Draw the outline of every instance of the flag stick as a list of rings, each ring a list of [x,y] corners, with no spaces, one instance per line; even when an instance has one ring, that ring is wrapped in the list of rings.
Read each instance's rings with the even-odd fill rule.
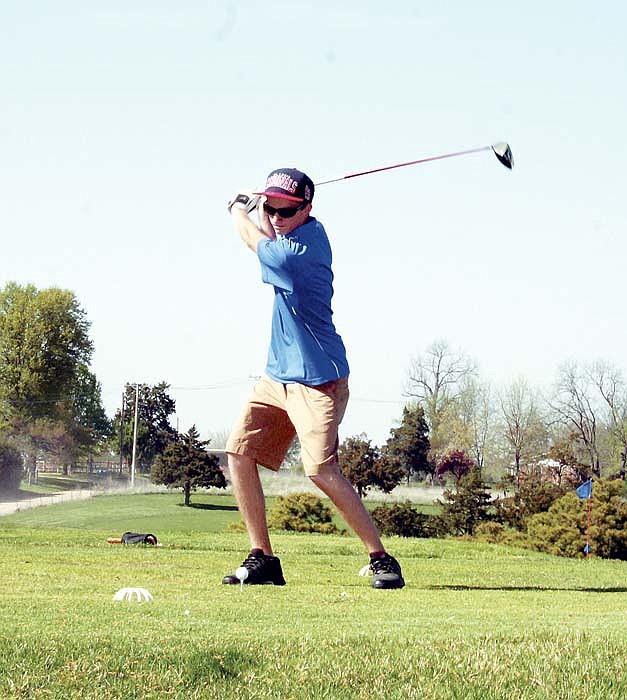
[[[591,493],[588,499],[587,519],[586,543],[585,552],[586,560],[589,556],[590,550],[590,535],[591,513]]]

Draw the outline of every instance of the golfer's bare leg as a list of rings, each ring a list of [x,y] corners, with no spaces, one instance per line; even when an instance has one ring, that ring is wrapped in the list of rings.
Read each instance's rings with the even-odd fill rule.
[[[369,552],[379,552],[384,550],[378,531],[369,514],[358,495],[348,480],[338,472],[330,472],[309,477],[332,501],[345,521],[363,542]]]
[[[247,530],[252,548],[262,549],[265,554],[272,555],[272,550],[270,542],[266,518],[265,499],[255,459],[232,453],[228,453],[228,466],[233,490],[240,513]]]

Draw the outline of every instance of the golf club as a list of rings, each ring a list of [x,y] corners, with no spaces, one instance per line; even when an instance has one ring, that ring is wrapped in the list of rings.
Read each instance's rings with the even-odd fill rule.
[[[499,142],[491,145],[460,151],[439,155],[427,157],[407,162],[390,165],[368,170],[322,180],[314,183],[316,187],[331,183],[399,168],[406,167],[423,163],[487,151],[492,151],[500,163],[510,170],[513,168],[513,155],[509,145],[504,142]],[[248,194],[244,193],[238,194],[228,203],[228,209],[230,213],[232,204],[239,203],[244,205],[248,214],[256,208],[258,199]]]
[[[335,182],[389,170],[418,164],[433,161],[471,154],[491,150],[495,155],[501,164],[511,170],[513,167],[513,155],[508,144],[504,142],[500,142],[495,144],[441,155],[427,157],[407,162],[386,166],[364,171],[327,179],[316,182],[315,185],[318,186]]]

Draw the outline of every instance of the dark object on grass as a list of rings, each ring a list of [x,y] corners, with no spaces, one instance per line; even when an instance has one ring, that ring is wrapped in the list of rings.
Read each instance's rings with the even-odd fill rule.
[[[130,532],[126,532],[121,536],[122,544],[149,544],[153,546],[157,544],[157,537],[153,534],[149,533],[145,534],[142,534]]]
[[[157,545],[157,538],[154,534],[148,533],[144,534],[129,532],[125,532],[121,538],[109,538],[106,540],[110,543],[131,544],[147,544],[155,546]]]

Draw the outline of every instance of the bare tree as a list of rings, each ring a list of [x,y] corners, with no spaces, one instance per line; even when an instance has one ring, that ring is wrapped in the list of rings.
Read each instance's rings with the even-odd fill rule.
[[[589,372],[581,370],[575,362],[567,362],[560,367],[553,397],[549,402],[558,419],[566,426],[571,428],[588,459],[590,469],[595,476],[600,477],[600,462],[598,442],[598,409],[594,404],[593,394]]]
[[[459,418],[466,431],[468,449],[471,453],[476,464],[480,470],[484,467],[487,449],[492,437],[494,419],[492,389],[489,383],[481,383],[472,375],[466,379],[462,390],[459,395],[458,410]]]
[[[627,386],[621,370],[604,361],[598,361],[590,366],[588,373],[591,380],[599,391],[607,410],[606,421],[607,429],[614,443],[620,447],[620,477],[625,481],[627,456]]]
[[[209,431],[208,438],[211,449],[224,449],[230,433],[229,429],[221,429],[214,431]]]
[[[512,382],[507,388],[500,392],[499,401],[503,423],[503,433],[505,440],[513,455],[513,465],[515,482],[519,484],[521,467],[525,461],[539,457],[545,445],[545,431],[539,408],[537,394],[529,385],[525,379],[521,377]]]
[[[432,458],[436,461],[442,454],[446,446],[446,439],[442,429],[446,416],[450,414],[454,404],[459,397],[465,381],[477,374],[477,364],[462,352],[452,350],[446,340],[438,340],[431,344],[424,354],[413,359],[410,364],[405,392],[407,396],[415,398],[423,408],[430,431]]]

